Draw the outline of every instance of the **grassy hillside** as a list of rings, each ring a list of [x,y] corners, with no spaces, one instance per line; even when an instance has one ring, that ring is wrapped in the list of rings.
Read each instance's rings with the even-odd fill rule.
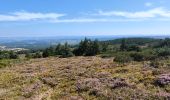
[[[102,58],[94,56],[95,57],[82,57],[60,58],[55,57],[45,58],[33,59],[26,61],[22,61],[18,63],[14,63],[11,67],[4,67],[0,69],[0,99],[13,100],[13,99],[20,100],[26,100],[24,99],[33,100],[71,100],[92,100],[121,99],[125,100],[136,99],[160,99],[165,100],[170,98],[170,84],[163,84],[168,81],[160,82],[163,76],[168,77],[170,70],[170,60],[163,60],[159,61],[160,65],[156,68],[152,67],[149,61],[141,62],[132,62],[124,64],[120,64],[113,61],[114,58]]]

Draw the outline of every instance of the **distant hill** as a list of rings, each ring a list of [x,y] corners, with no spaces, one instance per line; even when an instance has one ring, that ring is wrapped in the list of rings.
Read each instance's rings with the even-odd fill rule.
[[[17,48],[34,49],[40,49],[48,47],[52,45],[55,45],[59,43],[64,44],[62,43],[68,42],[70,44],[77,44],[83,39],[86,37],[93,40],[96,39],[98,39],[100,41],[104,41],[106,43],[115,44],[119,44],[121,42],[122,38],[130,38],[127,41],[127,43],[135,43],[140,44],[154,42],[158,41],[164,38],[169,36],[140,36],[142,37],[136,36],[55,36],[53,37],[0,37],[0,46],[5,46],[9,48]]]
[[[162,39],[149,38],[119,38],[121,39],[117,39],[111,40],[103,41],[100,43],[105,43],[113,45],[117,44],[121,44],[122,40],[125,39],[125,40],[127,44],[131,44],[142,45],[150,43],[151,44],[156,42],[160,42]]]

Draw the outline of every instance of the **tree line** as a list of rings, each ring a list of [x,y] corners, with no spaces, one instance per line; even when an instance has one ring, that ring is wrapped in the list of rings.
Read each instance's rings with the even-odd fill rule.
[[[125,41],[129,39],[122,39],[119,49],[120,50],[115,57],[114,61],[123,63],[133,61],[151,61],[155,62],[162,59],[168,59],[170,56],[170,40],[169,38],[165,38],[165,39],[160,40],[149,43],[149,44],[147,43],[142,46],[140,45],[129,44]]]
[[[163,39],[143,38],[125,38],[112,40],[104,41],[93,40],[85,38],[84,40],[80,41],[80,43],[76,45],[71,45],[67,43],[63,44],[59,44],[55,46],[52,46],[48,48],[39,50],[21,51],[20,52],[6,51],[0,51],[0,59],[17,59],[19,54],[25,54],[25,57],[28,58],[45,58],[51,56],[63,57],[82,56],[92,56],[99,55],[102,57],[112,57],[116,58],[114,60],[118,62],[128,62],[133,60],[134,61],[140,61],[153,60],[168,57],[170,56],[170,40],[169,38]]]
[[[59,44],[55,47],[51,47],[44,50],[42,54],[43,57],[54,56],[64,57],[79,56],[92,56],[96,55],[100,52],[99,48],[99,44],[98,40],[95,40],[93,41],[89,39],[86,38],[80,42],[77,47],[72,48],[70,44],[66,43],[63,45]]]

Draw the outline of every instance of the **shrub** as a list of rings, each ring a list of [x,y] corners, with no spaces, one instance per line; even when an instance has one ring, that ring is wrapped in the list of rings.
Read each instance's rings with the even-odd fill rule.
[[[144,54],[144,60],[154,60],[158,58],[157,55],[150,54],[146,54],[145,56]]]
[[[62,58],[71,57],[75,55],[70,51],[65,51],[67,52],[63,52],[60,56]]]
[[[41,58],[42,56],[41,52],[36,52],[33,56],[33,58]]]
[[[159,57],[163,57],[170,56],[170,49],[168,48],[162,48],[157,50],[157,54]]]
[[[160,68],[158,67],[163,66],[163,63],[162,63],[157,60],[154,60],[150,62],[150,66],[156,68]]]
[[[123,63],[127,63],[132,61],[132,58],[128,55],[117,55],[114,59],[115,62]]]
[[[77,48],[73,50],[73,53],[76,55],[74,56],[79,56],[83,55],[82,50],[78,48]]]
[[[122,51],[126,51],[127,47],[126,40],[124,39],[122,39],[120,47],[121,52]]]
[[[47,48],[45,51],[44,49],[42,56],[45,58],[50,56],[50,54]]]
[[[101,54],[100,57],[103,58],[109,58],[113,56],[110,54]]]
[[[10,57],[9,55],[10,59],[17,59],[18,57],[18,55],[16,53],[12,52],[9,53]]]
[[[66,42],[65,44],[61,46],[61,48],[59,52],[61,52],[58,54],[62,56],[59,56],[64,58],[67,57],[72,57],[73,55],[72,51],[71,51],[70,47]]]
[[[134,61],[143,61],[144,59],[144,55],[141,53],[133,53],[129,55],[131,56],[129,57],[132,57]]]
[[[140,46],[134,45],[130,45],[129,47],[128,45],[127,51],[137,51],[138,52],[142,50],[138,47]]]
[[[9,62],[5,60],[1,60],[0,63],[0,68],[5,68],[5,67],[10,65],[10,63]]]
[[[1,53],[0,55],[0,59],[8,59],[10,55],[8,54],[10,53]]]
[[[18,56],[15,52],[11,51],[0,51],[0,59],[17,59],[18,57]]]
[[[30,53],[26,53],[25,56],[27,58],[32,58],[32,54]]]

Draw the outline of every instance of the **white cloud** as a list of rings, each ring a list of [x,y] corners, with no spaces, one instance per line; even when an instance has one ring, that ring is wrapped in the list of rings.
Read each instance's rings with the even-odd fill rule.
[[[132,12],[120,11],[105,11],[107,12],[103,11],[99,11],[98,14],[95,15],[106,16],[116,16],[128,18],[152,18],[161,17],[168,18],[166,17],[170,18],[170,11],[165,9],[161,7],[157,8],[156,8],[145,11]]]
[[[73,18],[69,18],[69,15],[56,13],[36,13],[21,11],[23,12],[17,12],[6,14],[0,14],[0,22],[5,21],[5,22],[9,21],[45,21],[53,23],[82,23],[99,22],[121,22],[138,21],[152,20],[165,21],[170,21],[170,10],[164,9],[166,8],[159,7],[157,8],[155,8],[144,11],[129,12],[127,11],[103,11],[101,10],[96,13],[87,15],[83,17],[77,16],[76,16]],[[68,18],[64,18],[65,15]]]
[[[145,5],[146,7],[150,7],[154,5],[150,2],[146,2]]]
[[[35,13],[25,12],[21,11],[23,12],[16,12],[4,15],[0,14],[0,21],[23,21],[38,20],[54,20],[59,18],[60,17],[65,16],[65,14],[51,13]]]
[[[56,20],[52,20],[49,22],[56,23],[89,23],[104,22],[122,22],[137,21],[143,21],[144,19],[139,20],[141,19],[120,19],[108,18],[110,19],[104,18],[77,18],[75,19],[70,19]]]
[[[105,11],[99,10],[97,14],[89,14],[90,17],[85,18],[81,18],[65,19],[61,19],[53,20],[50,22],[61,23],[78,23],[83,22],[81,23],[88,22],[122,22],[137,21],[141,21],[150,20],[155,21],[153,20],[162,21],[170,21],[170,11],[165,9],[166,8],[160,7],[156,8],[155,8],[144,11],[131,12],[123,11]],[[92,15],[94,16],[91,16]]]
[[[84,22],[88,22],[86,23],[91,22],[108,22],[108,19],[104,19],[90,18],[78,18],[74,19],[70,19],[56,20],[54,21],[53,19],[52,22],[61,23],[69,23],[76,22],[74,23]]]
[[[8,22],[15,21],[15,22],[18,21],[35,21],[44,20],[48,22],[55,23],[85,23],[100,22],[120,22],[135,21],[132,19],[116,19],[100,18],[94,18],[96,17],[92,18],[94,17],[90,18],[92,17],[84,18],[77,18],[67,19],[61,18],[67,14],[50,13],[36,13],[21,11],[23,12],[16,12],[8,14],[0,14],[0,21]]]

